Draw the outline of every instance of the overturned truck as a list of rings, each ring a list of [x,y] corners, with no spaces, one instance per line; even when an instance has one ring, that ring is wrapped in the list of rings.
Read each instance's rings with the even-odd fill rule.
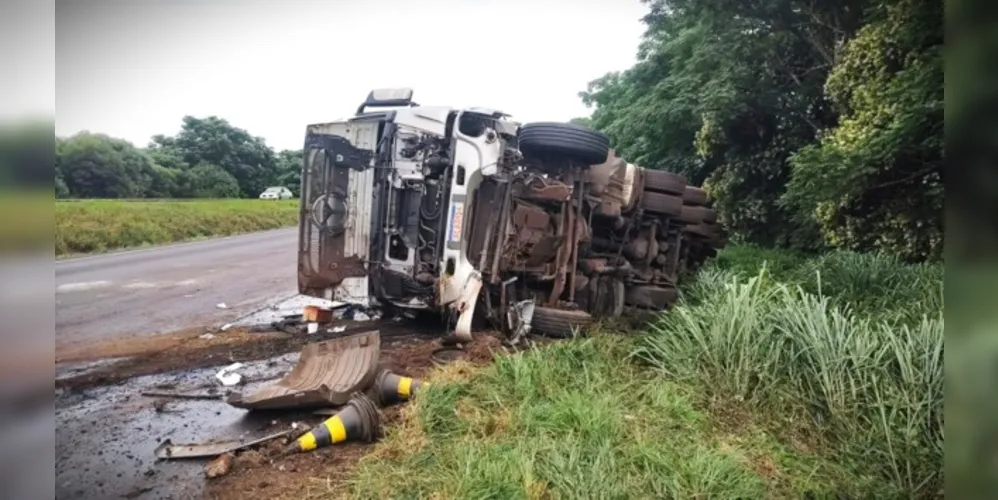
[[[562,337],[598,318],[618,316],[630,308],[663,310],[677,299],[676,281],[684,271],[696,269],[727,240],[704,191],[676,173],[638,167],[615,155],[605,135],[578,125],[551,122],[520,124],[502,112],[480,108],[461,109],[416,105],[409,89],[373,90],[352,118],[307,126],[302,177],[298,278],[300,293],[332,300],[406,310],[439,312],[449,319],[448,340],[470,341],[473,325],[487,320],[516,339],[529,331]]]

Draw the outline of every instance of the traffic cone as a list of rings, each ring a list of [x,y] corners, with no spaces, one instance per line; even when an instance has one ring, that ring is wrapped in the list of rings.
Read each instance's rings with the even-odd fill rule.
[[[342,410],[297,439],[290,447],[289,452],[307,452],[318,448],[349,441],[356,441],[371,442],[381,437],[381,428],[380,415],[375,405],[367,396],[358,393],[354,395]]]
[[[383,370],[378,375],[373,386],[373,392],[380,405],[384,406],[411,399],[423,384],[421,380],[395,374],[387,370]]]

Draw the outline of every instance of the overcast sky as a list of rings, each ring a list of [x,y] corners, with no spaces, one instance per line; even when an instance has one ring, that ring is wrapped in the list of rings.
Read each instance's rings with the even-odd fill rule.
[[[640,19],[648,9],[638,0],[269,0],[58,0],[56,7],[56,133],[62,137],[83,130],[106,133],[145,147],[151,135],[177,133],[183,115],[218,115],[262,138],[275,148],[301,148],[305,124],[349,117],[373,87],[413,87],[416,101],[423,105],[482,106],[500,109],[523,121],[562,120],[590,114],[577,96],[591,79],[632,66],[643,29]]]

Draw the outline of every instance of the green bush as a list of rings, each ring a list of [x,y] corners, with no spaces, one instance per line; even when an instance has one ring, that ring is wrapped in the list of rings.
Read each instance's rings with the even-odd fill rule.
[[[657,321],[635,350],[635,356],[656,368],[665,377],[699,386],[709,399],[748,403],[764,413],[784,417],[780,425],[793,427],[803,419],[835,453],[838,461],[886,480],[899,493],[916,496],[933,495],[942,485],[943,325],[942,307],[929,314],[928,304],[935,304],[934,268],[911,268],[901,279],[916,280],[918,284],[894,290],[887,303],[894,311],[869,317],[856,312],[878,302],[872,298],[899,279],[883,269],[895,269],[893,261],[839,255],[799,267],[805,285],[811,270],[831,277],[821,283],[837,294],[835,298],[814,294],[801,285],[776,283],[765,270],[749,280],[714,270],[707,283],[695,289],[696,302],[684,302]],[[892,318],[907,318],[909,323],[899,323]]]

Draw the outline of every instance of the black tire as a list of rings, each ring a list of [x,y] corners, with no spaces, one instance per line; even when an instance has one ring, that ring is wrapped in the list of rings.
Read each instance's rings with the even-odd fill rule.
[[[537,306],[534,311],[531,323],[531,331],[541,333],[552,337],[561,338],[565,338],[573,336],[573,328],[580,330],[588,326],[593,322],[593,318],[589,313],[582,311],[570,311]]]
[[[704,221],[706,215],[707,209],[703,207],[684,205],[682,208],[681,213],[676,217],[676,221],[685,224],[699,224]]]
[[[525,158],[539,161],[546,164],[560,164],[571,163],[577,166],[588,166],[601,164],[607,162],[610,141],[608,136],[597,131],[578,125],[555,122],[539,122],[523,125],[519,128],[517,140],[519,148]]]
[[[675,287],[666,287],[647,285],[640,285],[628,289],[626,300],[627,305],[639,307],[647,309],[665,309],[671,304],[675,302],[678,296],[678,292]]]
[[[717,214],[715,210],[709,208],[705,208],[705,213],[703,218],[703,222],[710,224],[717,224]]]
[[[703,223],[696,224],[685,226],[686,232],[700,237],[706,239],[714,238],[719,236],[719,232],[716,225]]]
[[[688,205],[697,206],[702,206],[706,204],[707,200],[706,192],[701,188],[694,186],[687,186],[682,197],[684,203]]]
[[[655,214],[669,216],[677,216],[681,213],[683,206],[683,202],[680,197],[649,191],[643,191],[641,202],[645,211]]]
[[[687,184],[687,179],[682,175],[671,172],[656,170],[645,169],[644,174],[644,189],[652,191],[676,195],[683,195]]]

